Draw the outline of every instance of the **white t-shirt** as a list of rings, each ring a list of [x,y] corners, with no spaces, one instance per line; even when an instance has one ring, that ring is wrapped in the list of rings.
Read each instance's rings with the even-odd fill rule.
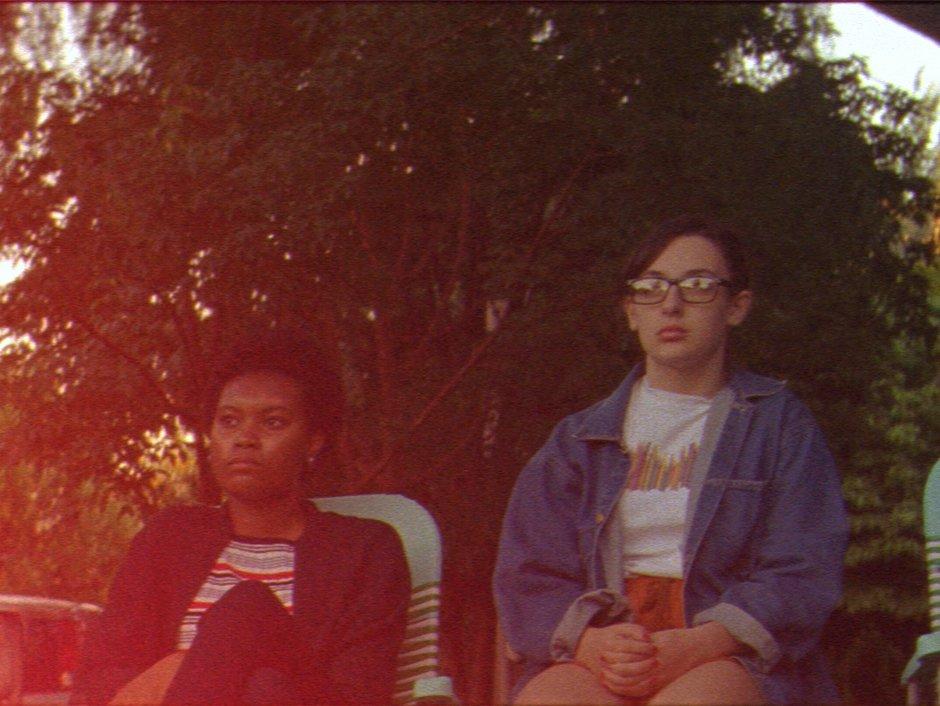
[[[713,400],[704,397],[674,393],[651,388],[645,376],[634,385],[624,422],[624,443],[631,460],[625,487],[616,511],[623,530],[623,563],[625,576],[642,575],[676,578],[682,578],[682,539],[686,516],[691,471],[703,436],[705,421]]]

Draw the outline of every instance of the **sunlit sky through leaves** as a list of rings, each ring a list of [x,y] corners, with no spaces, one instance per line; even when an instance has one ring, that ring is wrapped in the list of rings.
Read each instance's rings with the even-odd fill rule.
[[[0,286],[5,286],[20,276],[25,269],[26,263],[22,261],[18,261],[11,259],[0,260]]]
[[[829,5],[830,19],[839,34],[823,50],[835,59],[855,55],[867,60],[869,70],[874,80],[895,85],[920,94],[931,88],[940,91],[940,44],[879,13],[862,3],[836,3]],[[16,279],[26,269],[26,263],[21,260],[0,258],[0,288]],[[73,64],[80,59],[73,52],[76,45],[68,41],[68,37],[62,37],[62,48],[68,54],[66,64]],[[71,29],[79,18],[68,12],[63,24]],[[131,61],[134,57],[120,56],[122,62]],[[71,65],[70,70],[77,71],[78,67]]]
[[[869,71],[875,79],[918,93],[931,86],[940,91],[940,44],[879,13],[863,3],[834,3],[829,6],[830,19],[839,34],[832,42],[830,52],[833,57],[840,58],[857,55],[867,60]],[[920,86],[915,85],[920,72]]]

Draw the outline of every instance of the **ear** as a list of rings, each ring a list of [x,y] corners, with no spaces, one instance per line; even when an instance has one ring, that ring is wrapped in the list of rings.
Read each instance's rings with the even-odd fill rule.
[[[628,321],[628,324],[631,331],[637,331],[637,326],[634,313],[635,306],[630,296],[624,296],[621,301],[621,307]]]
[[[726,320],[729,326],[735,327],[743,323],[750,311],[753,300],[753,294],[751,290],[742,290],[731,297]]]

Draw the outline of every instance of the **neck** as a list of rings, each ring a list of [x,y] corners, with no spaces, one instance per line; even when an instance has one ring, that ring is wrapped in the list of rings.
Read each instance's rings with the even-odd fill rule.
[[[693,366],[675,367],[658,363],[647,357],[646,364],[646,376],[650,386],[657,389],[680,394],[695,395],[708,398],[714,397],[724,386],[726,379],[723,355],[718,360]]]
[[[303,532],[306,516],[303,504],[306,500],[296,496],[280,498],[270,498],[262,500],[245,500],[232,497],[228,499],[227,506],[234,532],[239,535],[261,538],[297,540]]]

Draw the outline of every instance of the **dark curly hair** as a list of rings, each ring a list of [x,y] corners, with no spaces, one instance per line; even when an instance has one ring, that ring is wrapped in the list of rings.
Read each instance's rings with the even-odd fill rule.
[[[203,403],[203,421],[205,429],[209,429],[223,388],[232,380],[242,375],[259,371],[279,373],[297,382],[301,387],[304,410],[311,429],[322,432],[328,445],[334,440],[341,427],[344,401],[340,378],[332,362],[318,346],[301,334],[284,330],[276,330],[245,339],[225,348],[212,367],[209,381],[205,388]]]

